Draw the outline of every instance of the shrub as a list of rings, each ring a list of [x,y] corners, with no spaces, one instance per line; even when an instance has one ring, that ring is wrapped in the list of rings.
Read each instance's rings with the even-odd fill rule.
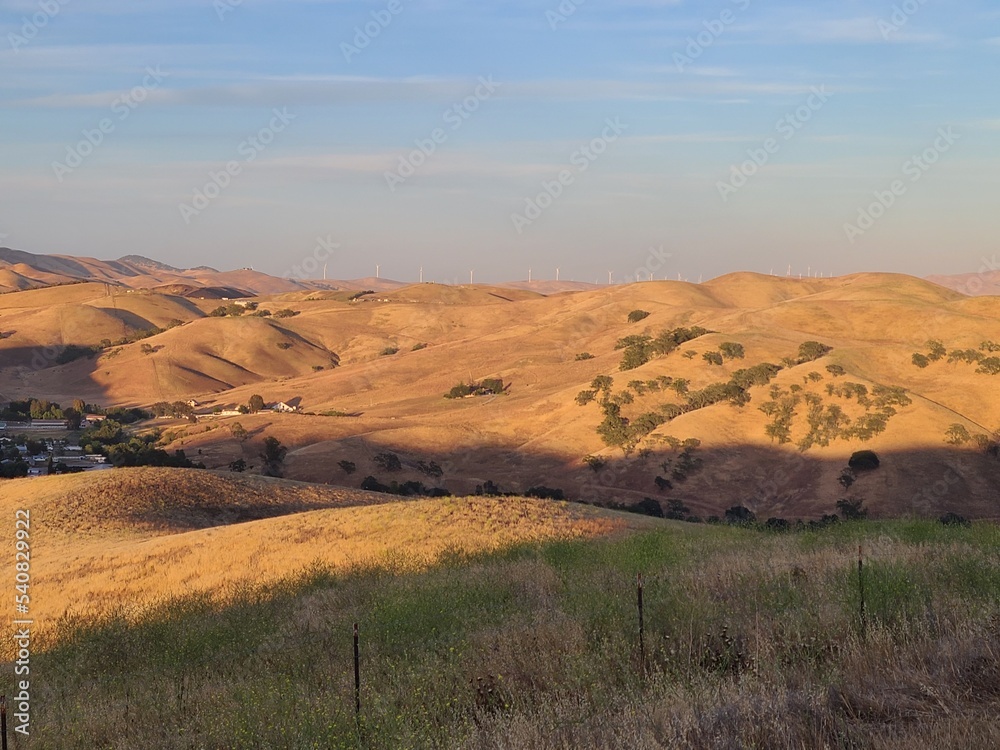
[[[579,392],[575,398],[576,403],[581,406],[584,406],[596,399],[596,391],[592,390],[584,390]]]
[[[629,323],[634,323],[639,322],[648,317],[650,314],[649,312],[639,309],[635,309],[630,312],[627,319]]]
[[[276,477],[281,477],[283,473],[283,465],[284,459],[287,453],[287,448],[281,444],[278,439],[269,436],[265,438],[262,453],[261,451],[260,456],[264,462],[262,473],[265,476]]]
[[[743,359],[745,356],[745,350],[742,344],[731,342],[725,342],[719,345],[719,350],[724,357],[728,359]]]
[[[964,425],[957,423],[953,423],[946,432],[946,440],[949,444],[958,445],[966,444],[973,439],[967,429]]]
[[[384,348],[380,353],[380,356],[390,356],[395,354],[399,352],[399,348],[394,346]]]
[[[605,375],[600,375],[595,377],[591,383],[591,389],[608,392],[613,385],[613,378]]]
[[[488,395],[493,394],[497,395],[504,392],[504,387],[503,380],[499,378],[486,378],[480,382],[477,390],[483,395]]]
[[[565,495],[562,489],[548,487],[543,485],[530,487],[524,494],[525,497],[539,499],[546,499],[560,501],[565,500]]]
[[[681,501],[677,499],[672,499],[668,501],[668,506],[667,511],[664,515],[665,518],[673,520],[684,520],[690,516],[690,509]]]
[[[465,397],[472,394],[473,388],[469,385],[461,383],[452,387],[444,397],[450,399],[456,399]]]
[[[300,314],[300,312],[288,308],[284,308],[273,313],[273,316],[277,318],[288,318],[296,316]]]
[[[242,473],[247,469],[247,465],[244,459],[240,458],[233,461],[229,463],[229,472]]]
[[[970,526],[971,524],[969,520],[963,516],[953,512],[947,512],[938,519],[940,523],[947,526]]]
[[[402,466],[399,458],[395,453],[389,452],[382,452],[373,457],[373,462],[378,466],[388,471],[392,471],[393,472],[401,470]]]
[[[914,353],[911,358],[912,364],[920,368],[925,368],[929,366],[931,360],[923,354],[919,353]]]
[[[428,347],[428,343],[416,343],[411,349],[411,351],[418,351],[424,349]]]
[[[349,475],[354,473],[356,470],[356,465],[354,462],[347,460],[342,460],[338,462],[338,465],[342,471]]]
[[[575,358],[576,361],[582,361],[591,359],[595,356],[588,352],[581,352],[576,355]]]
[[[850,499],[842,499],[837,502],[836,506],[841,516],[847,521],[854,520],[862,520],[866,518],[868,514],[868,510],[863,508],[863,499],[856,498]]]
[[[606,460],[600,457],[591,455],[587,455],[581,460],[596,473],[600,472],[606,464]]]
[[[756,522],[756,515],[749,509],[741,505],[730,507],[724,514],[726,523],[733,525],[744,526],[750,526]]]
[[[444,470],[437,462],[433,461],[427,462],[421,460],[417,462],[417,469],[427,476],[438,478],[443,477]]]
[[[808,341],[802,343],[799,348],[799,364],[816,360],[824,356],[832,350],[832,347],[826,345],[816,341]]]
[[[870,471],[878,469],[880,465],[880,461],[876,453],[870,450],[863,450],[854,453],[849,460],[849,467],[855,472],[859,472]]]
[[[722,355],[717,352],[706,352],[702,354],[702,358],[710,365],[723,365],[723,360]]]
[[[775,532],[786,532],[790,530],[791,526],[789,522],[786,519],[778,517],[770,517],[764,524],[765,529]]]
[[[831,364],[826,366],[826,370],[834,377],[839,377],[845,375],[846,373],[845,369],[841,365]]]
[[[294,345],[290,342],[283,342],[285,341],[276,343],[277,348],[284,350],[290,349]]]
[[[659,502],[652,498],[647,497],[626,509],[630,512],[656,517],[663,518],[664,512]]]

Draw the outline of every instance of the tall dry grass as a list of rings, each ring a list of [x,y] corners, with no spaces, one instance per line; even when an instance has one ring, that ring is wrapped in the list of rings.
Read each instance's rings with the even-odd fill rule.
[[[612,539],[546,542],[480,554],[453,552],[432,568],[416,571],[375,565],[337,573],[315,571],[306,578],[239,592],[221,609],[208,595],[179,600],[136,621],[121,616],[99,624],[69,623],[38,662],[37,739],[44,747],[247,748],[369,747],[374,748],[814,748],[991,747],[998,733],[988,718],[1000,705],[1000,533],[992,525],[953,530],[922,521],[846,525],[821,532],[782,536],[712,526],[681,533],[672,527]],[[361,622],[364,705],[360,730],[353,718],[351,623]],[[638,661],[634,584],[637,571],[645,574],[647,664]],[[859,619],[856,560],[858,542],[865,546],[866,619]]]

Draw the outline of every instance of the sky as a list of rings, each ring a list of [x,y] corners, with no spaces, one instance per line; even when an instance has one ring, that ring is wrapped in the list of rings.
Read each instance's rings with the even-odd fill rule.
[[[732,271],[803,275],[890,271],[918,274],[973,272],[995,253],[1000,145],[1000,9],[993,0],[814,0],[808,3],[779,0],[517,0],[466,2],[447,0],[0,0],[0,244],[31,252],[113,258],[136,253],[179,267],[252,268],[276,275],[349,279],[367,276],[458,283],[560,278],[605,283],[651,278],[707,279]]]

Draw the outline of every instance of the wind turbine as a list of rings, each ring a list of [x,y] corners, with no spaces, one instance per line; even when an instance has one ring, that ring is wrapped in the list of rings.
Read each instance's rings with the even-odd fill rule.
[[[470,270],[470,284],[471,286],[474,282],[474,270]]]
[[[327,280],[327,263],[324,264],[323,275],[323,281]]]
[[[528,283],[531,283],[531,276],[532,270],[530,267],[528,270]]]
[[[378,264],[376,264],[376,277],[377,279],[380,278],[380,265]]]
[[[614,272],[610,271],[608,273],[608,285],[612,285],[612,281],[613,273]]]
[[[423,283],[423,270],[422,265],[419,270],[419,279],[420,283]]]
[[[560,269],[557,267],[555,270],[556,275],[555,278],[556,281],[559,281],[559,277]]]

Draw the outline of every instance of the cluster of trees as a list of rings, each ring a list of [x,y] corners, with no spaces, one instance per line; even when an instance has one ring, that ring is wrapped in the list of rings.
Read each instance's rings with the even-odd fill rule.
[[[868,441],[885,430],[889,420],[897,413],[896,406],[904,407],[913,402],[902,387],[875,385],[871,389],[860,383],[846,382],[841,384],[828,383],[825,389],[828,396],[854,401],[866,411],[854,419],[838,404],[825,404],[819,394],[805,391],[796,383],[785,389],[775,385],[770,389],[770,399],[758,408],[772,420],[765,426],[765,433],[780,444],[790,443],[794,418],[798,415],[796,409],[803,401],[807,407],[806,417],[808,431],[796,444],[803,452],[816,445],[827,446],[836,439]]]
[[[710,333],[707,329],[696,326],[689,328],[681,327],[670,330],[663,330],[656,338],[646,335],[631,335],[618,340],[615,350],[623,350],[623,357],[618,367],[622,371],[634,369],[648,362],[655,357],[669,354],[685,343]]]
[[[561,501],[567,500],[564,491],[558,488],[551,488],[544,485],[533,486],[522,492],[503,491],[493,480],[488,480],[484,483],[475,486],[474,496],[497,497],[507,497],[520,496],[539,499],[547,499]]]
[[[181,401],[176,401],[171,403],[165,402],[158,402],[152,405],[150,409],[151,414],[155,417],[167,417],[188,418],[190,419],[194,417],[194,408],[188,403]]]
[[[669,445],[675,452],[679,451],[675,457],[667,457],[660,463],[660,467],[665,475],[670,479],[660,475],[655,476],[654,482],[660,492],[674,488],[673,482],[684,483],[690,475],[700,470],[703,465],[703,460],[695,455],[696,449],[701,445],[701,441],[696,438],[689,438],[682,441],[672,436],[664,436],[663,441]]]
[[[172,454],[155,446],[161,436],[158,430],[145,435],[128,435],[120,422],[109,417],[82,433],[79,442],[80,446],[88,453],[104,455],[114,467],[157,466],[191,468],[204,468],[204,464],[191,462],[180,449]]]
[[[235,302],[230,302],[229,304],[220,306],[214,309],[209,313],[209,317],[240,317],[249,312],[259,311],[257,302],[248,302],[244,304],[239,304]],[[271,312],[267,310],[261,310],[256,314],[260,317],[266,317],[271,315]]]
[[[67,420],[71,429],[78,429],[83,415],[89,411],[89,407],[82,399],[75,399],[72,407],[63,408],[57,403],[51,402],[45,399],[30,398],[23,400],[9,402],[0,412],[0,421],[27,421],[31,419],[63,419]]]
[[[400,483],[394,480],[387,485],[380,482],[373,476],[367,476],[363,481],[360,487],[364,490],[394,495],[407,496],[448,497],[452,495],[447,489],[439,487],[427,487],[422,482],[411,480]]]
[[[605,417],[596,430],[606,445],[620,448],[627,457],[635,449],[641,440],[658,427],[682,414],[726,401],[734,406],[743,406],[751,400],[748,390],[751,386],[765,385],[782,369],[778,365],[762,363],[749,368],[740,369],[732,374],[729,381],[713,383],[697,391],[689,391],[687,379],[674,379],[666,376],[646,381],[630,380],[629,387],[639,395],[667,388],[674,390],[684,400],[684,404],[668,403],[660,405],[656,411],[647,412],[631,420],[622,415],[621,407],[632,403],[634,399],[629,390],[612,394],[613,377],[604,375],[594,377],[590,389],[579,392],[575,398],[577,404],[583,406],[597,400]]]
[[[971,365],[976,365],[976,372],[980,374],[1000,375],[1000,356],[989,356],[1000,352],[1000,344],[989,340],[983,341],[978,348],[954,349],[949,352],[942,342],[935,340],[929,340],[926,345],[927,353],[917,352],[912,355],[912,363],[921,368],[926,368],[932,363],[942,360],[947,356],[948,363],[955,363],[959,362]]]
[[[460,383],[452,387],[444,396],[444,398],[451,399],[463,398],[467,396],[479,396],[498,395],[503,394],[508,386],[505,386],[501,378],[488,378],[478,382]]]
[[[67,419],[69,429],[78,429],[85,414],[96,414],[105,416],[123,424],[129,424],[149,418],[149,414],[141,409],[135,408],[115,407],[107,409],[87,403],[81,399],[74,399],[71,407],[62,407],[59,403],[51,402],[45,399],[29,398],[30,399],[10,401],[0,412],[0,421],[27,421],[31,419]]]

